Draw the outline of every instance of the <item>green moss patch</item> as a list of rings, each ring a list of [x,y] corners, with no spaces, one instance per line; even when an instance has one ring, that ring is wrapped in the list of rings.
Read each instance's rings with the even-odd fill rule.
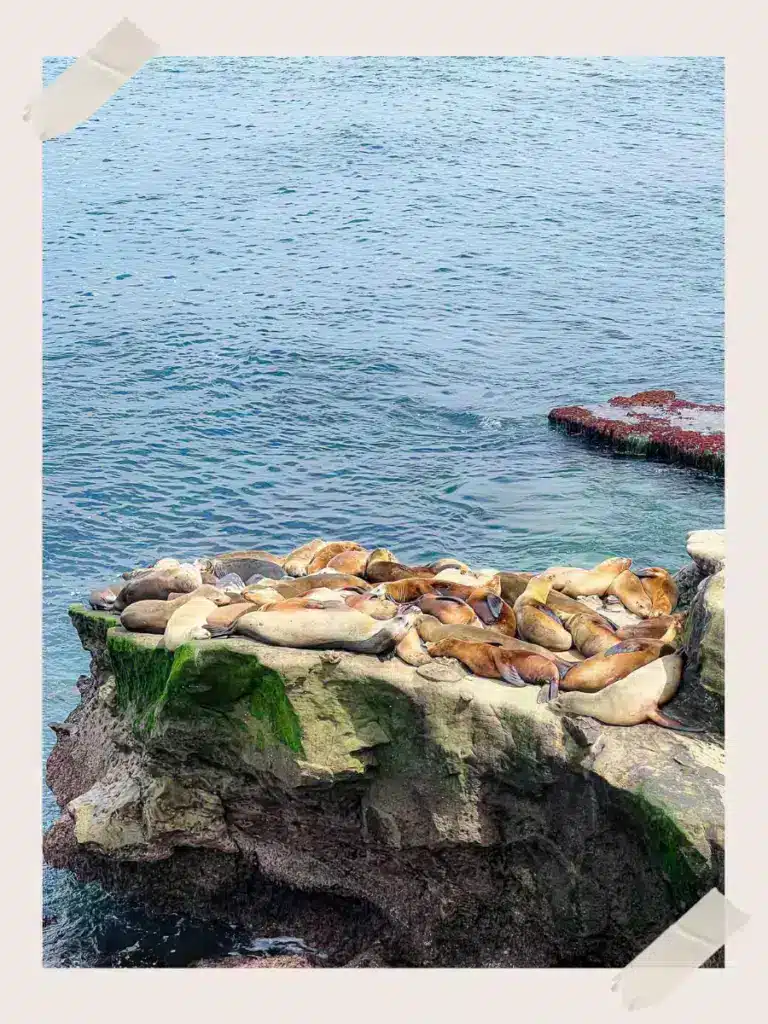
[[[119,625],[119,617],[111,613],[88,609],[82,604],[72,604],[68,609],[69,616],[77,632],[83,647],[91,653],[98,648],[103,649],[106,645],[108,629]]]

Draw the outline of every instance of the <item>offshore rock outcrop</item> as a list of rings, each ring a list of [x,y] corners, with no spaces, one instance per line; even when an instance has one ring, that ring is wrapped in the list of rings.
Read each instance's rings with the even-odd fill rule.
[[[168,653],[161,637],[125,632],[113,616],[72,606],[70,616],[91,659],[91,675],[80,679],[81,703],[58,729],[46,776],[63,812],[44,839],[46,861],[158,907],[247,922],[263,934],[294,934],[328,955],[328,964],[343,964],[374,946],[387,964],[422,966],[620,966],[628,961],[714,885],[723,887],[723,750],[716,736],[672,733],[650,724],[628,728],[603,726],[591,719],[560,717],[536,700],[536,687],[510,688],[442,661],[414,669],[396,659],[266,646],[243,638],[195,641]]]

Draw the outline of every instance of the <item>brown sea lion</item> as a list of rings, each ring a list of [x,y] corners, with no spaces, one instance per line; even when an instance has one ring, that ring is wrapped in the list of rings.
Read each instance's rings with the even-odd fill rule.
[[[438,619],[441,623],[452,624],[461,624],[481,626],[481,621],[469,605],[459,598],[427,594],[417,600],[416,604],[421,611]]]
[[[614,579],[605,594],[615,596],[628,611],[643,618],[649,617],[652,612],[652,603],[642,584],[641,580],[631,570],[627,569],[617,575]]]
[[[500,596],[509,604],[513,607],[516,600],[522,595],[531,579],[533,579],[535,574],[526,572],[505,572],[503,571],[499,573],[500,587]]]
[[[174,610],[191,599],[192,594],[186,594],[171,600],[142,600],[132,603],[121,613],[120,620],[121,626],[129,631],[156,634],[163,634]]]
[[[408,632],[399,642],[396,646],[395,651],[396,655],[403,661],[408,664],[417,667],[427,663],[432,660],[415,626],[408,631]]]
[[[111,611],[119,594],[126,585],[126,581],[124,579],[103,587],[92,590],[89,596],[89,603],[92,609],[104,611]]]
[[[556,614],[546,603],[551,587],[550,581],[537,576],[529,582],[526,589],[516,601],[514,605],[518,634],[523,639],[540,645],[552,651],[567,651],[572,645],[572,638]]]
[[[165,600],[170,593],[177,592],[189,593],[203,584],[199,572],[195,580],[193,573],[170,572],[162,571],[129,580],[118,595],[114,605],[115,609],[121,611],[133,603],[140,600]]]
[[[465,601],[484,625],[492,627],[511,637],[517,636],[516,616],[512,607],[500,597],[486,588],[478,588]]]
[[[328,543],[317,551],[310,561],[307,567],[307,575],[311,575],[327,567],[330,560],[339,554],[348,551],[364,551],[362,545],[351,541],[338,541]]]
[[[410,577],[403,579],[377,584],[371,592],[376,595],[386,595],[400,604],[413,602],[425,595],[435,593],[435,584],[429,579]]]
[[[594,692],[612,684],[639,668],[655,660],[663,654],[673,653],[673,648],[658,641],[623,640],[602,653],[591,657],[570,669],[561,681],[560,685],[563,690],[578,690],[584,692]],[[546,695],[540,695],[540,700],[547,700]]]
[[[347,609],[347,605],[342,592],[324,588],[317,588],[300,597],[289,598],[260,606],[262,611],[268,611],[278,614],[290,614],[297,610],[309,608],[314,609],[336,608]]]
[[[541,646],[508,636],[490,627],[442,624],[434,617],[425,614],[416,627],[422,639],[428,643],[436,643],[444,639],[456,639],[482,643],[490,643],[494,645],[544,656],[556,663],[575,664],[585,659],[574,649],[556,654]]]
[[[427,645],[427,652],[432,657],[453,657],[460,661],[475,675],[502,680],[512,686],[522,686],[528,683],[546,683],[553,698],[557,693],[561,671],[553,660],[540,655],[485,643],[477,643],[451,638]],[[568,668],[563,665],[562,673]]]
[[[677,692],[682,675],[683,658],[676,654],[668,654],[638,668],[609,686],[592,693],[573,691],[560,693],[550,706],[556,712],[589,716],[609,725],[630,726],[648,721],[669,729],[686,732],[703,732],[702,728],[684,724],[662,713],[658,708],[670,700]]]
[[[427,567],[416,568],[407,566],[399,562],[380,560],[372,563],[369,559],[366,569],[366,578],[372,583],[377,584],[386,583],[415,578],[430,579],[435,576],[434,571]]]
[[[325,540],[318,538],[291,551],[285,558],[283,565],[284,572],[288,575],[294,577],[302,577],[307,575],[307,568],[314,557],[327,543]]]
[[[248,559],[257,559],[270,562],[282,567],[284,565],[287,556],[280,556],[264,550],[258,549],[246,549],[226,552],[215,556],[214,561],[225,562],[229,560]]]
[[[170,592],[166,600],[170,601],[175,600],[183,596],[187,598],[194,596],[205,597],[212,601],[218,606],[225,606],[231,603],[232,599],[230,595],[216,586],[204,584],[192,591],[185,594],[178,592]]]
[[[345,607],[321,609],[297,609],[291,614],[282,615],[272,611],[255,611],[241,617],[236,624],[237,633],[268,644],[304,648],[333,648],[369,654],[382,654],[394,649],[418,621],[419,612],[411,611],[384,621],[376,620],[360,612]]]
[[[175,608],[165,628],[163,644],[166,650],[173,652],[181,645],[192,640],[210,638],[210,633],[206,627],[206,621],[208,617],[217,607],[213,602],[204,597],[193,596]]]
[[[359,549],[352,549],[341,552],[330,559],[325,567],[340,572],[360,577],[365,575],[367,565],[370,554],[368,550],[361,548]]]
[[[681,641],[686,616],[682,612],[671,615],[652,617],[638,624],[622,627],[616,631],[617,638],[621,640],[630,639],[653,639],[679,646]]]
[[[678,599],[678,588],[670,573],[662,567],[651,567],[639,571],[637,575],[652,604],[651,616],[670,615],[675,609]]]
[[[586,659],[601,653],[617,644],[617,635],[615,631],[603,626],[588,615],[563,613],[562,621],[568,631],[572,635],[573,645]]]
[[[252,607],[260,608],[287,599],[275,590],[268,587],[259,587],[253,586],[245,589],[240,596],[240,600],[249,602]]]

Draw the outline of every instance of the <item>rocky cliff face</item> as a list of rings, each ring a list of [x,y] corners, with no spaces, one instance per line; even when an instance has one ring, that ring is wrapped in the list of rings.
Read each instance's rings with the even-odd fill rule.
[[[418,966],[621,966],[714,885],[723,886],[723,750],[717,735],[689,736],[646,725],[626,728],[603,726],[590,719],[561,717],[536,701],[536,687],[517,689],[469,675],[454,663],[434,663],[417,670],[395,659],[270,647],[239,638],[192,642],[170,655],[158,637],[124,632],[110,616],[73,605],[70,617],[91,657],[91,675],[80,679],[81,704],[57,730],[57,742],[48,762],[47,780],[63,811],[43,842],[48,863],[136,896],[149,905],[247,921],[264,934],[294,934],[327,951],[330,965],[344,963],[374,945],[388,963]]]

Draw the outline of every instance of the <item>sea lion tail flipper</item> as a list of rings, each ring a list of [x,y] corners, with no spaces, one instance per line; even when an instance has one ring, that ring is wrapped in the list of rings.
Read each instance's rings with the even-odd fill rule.
[[[499,666],[499,671],[503,681],[510,685],[518,687],[522,687],[527,685],[517,670],[511,665],[501,663]]]
[[[537,698],[537,703],[548,703],[556,698],[559,692],[559,687],[557,681],[551,681],[541,686]]]
[[[557,660],[555,663],[558,670],[559,676],[561,680],[563,679],[573,666],[573,664],[568,662]]]
[[[705,732],[705,727],[699,726],[687,725],[677,720],[666,715],[657,709],[648,713],[648,720],[653,722],[661,727],[677,731],[693,733],[698,733]]]

